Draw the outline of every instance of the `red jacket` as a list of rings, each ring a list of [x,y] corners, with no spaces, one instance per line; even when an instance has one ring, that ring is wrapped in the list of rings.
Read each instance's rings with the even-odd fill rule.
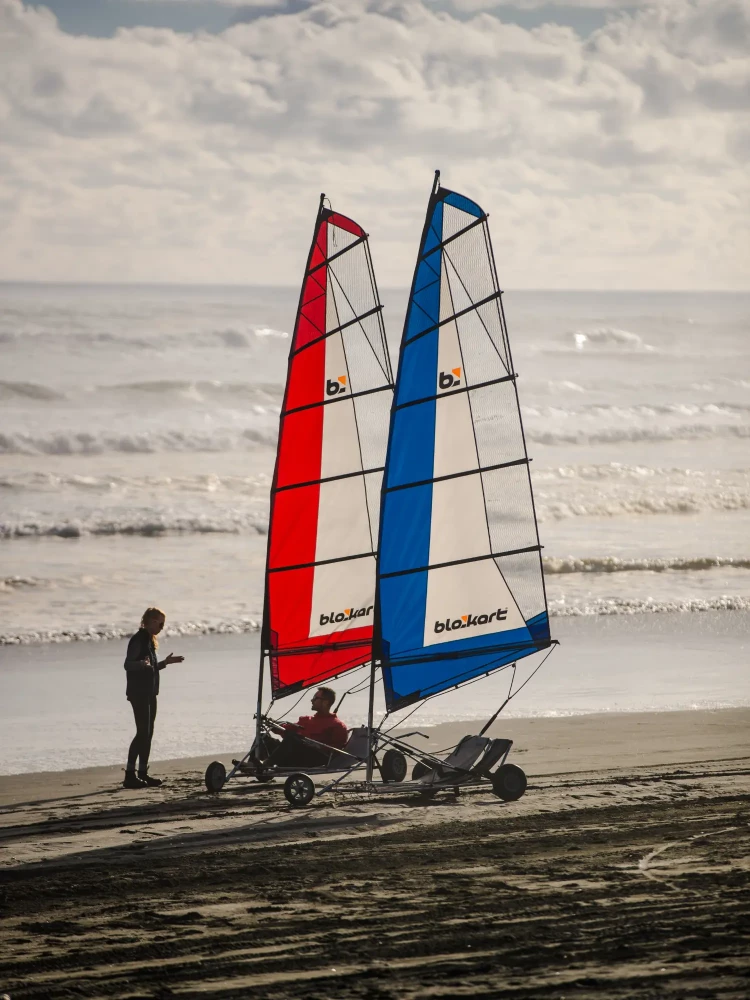
[[[321,715],[310,716],[301,716],[296,724],[290,723],[286,725],[291,731],[336,749],[342,749],[346,744],[348,737],[348,731],[345,725],[335,714]]]

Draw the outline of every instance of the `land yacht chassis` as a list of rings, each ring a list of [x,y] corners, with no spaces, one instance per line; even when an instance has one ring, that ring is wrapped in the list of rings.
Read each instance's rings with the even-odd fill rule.
[[[413,747],[405,740],[417,736],[428,738],[426,734],[416,731],[394,736],[374,728],[369,735],[366,726],[352,730],[347,746],[351,749],[335,750],[309,738],[300,737],[300,742],[306,746],[329,754],[328,763],[312,768],[265,766],[254,759],[255,743],[242,760],[235,760],[229,774],[221,762],[214,761],[206,771],[206,787],[216,794],[234,777],[253,778],[262,783],[285,777],[284,794],[291,807],[305,807],[316,797],[335,790],[349,792],[387,792],[416,793],[426,800],[443,790],[457,794],[462,786],[490,783],[496,795],[507,801],[519,799],[526,789],[526,778],[521,768],[505,763],[513,742],[507,739],[490,739],[481,735],[464,737],[446,759]],[[260,721],[260,733],[269,735],[285,733],[283,725],[263,715]],[[368,774],[364,781],[343,781],[364,768]],[[316,789],[315,779],[337,774],[335,779]],[[407,757],[414,762],[411,780],[407,780]],[[372,780],[375,769],[380,774],[380,781]]]
[[[512,663],[501,669],[510,669],[511,675],[507,696],[476,736],[464,736],[445,758],[420,749],[405,741],[414,736],[429,738],[427,734],[417,731],[395,735],[382,731],[385,718],[378,727],[374,726],[374,691],[377,666],[373,664],[370,671],[368,725],[353,729],[343,750],[336,750],[307,737],[297,737],[305,746],[330,754],[326,764],[314,768],[286,767],[268,767],[256,762],[254,752],[264,734],[285,735],[288,731],[283,724],[261,713],[260,702],[256,719],[256,737],[251,748],[241,760],[234,760],[232,770],[227,774],[223,763],[216,761],[209,765],[204,779],[209,792],[219,792],[229,780],[237,776],[254,778],[263,783],[285,777],[284,794],[291,807],[305,807],[316,797],[332,791],[353,792],[416,793],[426,801],[442,791],[451,791],[458,796],[461,787],[490,783],[495,795],[505,801],[516,801],[527,789],[526,775],[520,767],[506,762],[514,741],[506,738],[488,738],[485,734],[511,700],[515,698],[541,668],[559,642],[553,638],[545,657],[515,691],[516,664]],[[313,778],[336,774],[336,778],[317,789]],[[345,781],[349,776],[365,768],[365,781]],[[414,762],[411,779],[406,781],[408,768],[407,757]],[[372,780],[375,768],[381,776],[379,781]],[[338,708],[349,692],[339,700]]]

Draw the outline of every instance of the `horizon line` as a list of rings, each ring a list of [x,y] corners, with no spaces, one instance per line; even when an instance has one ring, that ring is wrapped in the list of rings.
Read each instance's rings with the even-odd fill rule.
[[[59,287],[119,288],[234,289],[283,289],[298,290],[299,284],[219,282],[118,281],[47,280],[0,278],[0,287],[16,285],[36,287],[50,286]],[[604,288],[584,287],[544,287],[536,286],[520,287],[507,286],[501,292],[537,292],[560,293],[582,292],[590,294],[631,293],[674,294],[750,294],[750,288],[697,288],[683,289],[679,288],[619,287]],[[410,285],[382,285],[384,289],[408,292]]]

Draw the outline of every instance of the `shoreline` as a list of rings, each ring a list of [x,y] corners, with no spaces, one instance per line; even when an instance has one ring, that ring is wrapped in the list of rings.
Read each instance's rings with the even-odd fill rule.
[[[593,712],[567,716],[509,717],[498,719],[488,731],[489,736],[511,738],[514,743],[509,759],[523,767],[529,775],[565,773],[581,770],[602,771],[619,768],[625,765],[699,763],[701,753],[711,754],[711,759],[734,760],[750,757],[750,706],[666,711]],[[0,775],[0,811],[34,795],[41,800],[54,798],[62,787],[84,794],[119,787],[124,770],[124,762],[60,770],[46,770]],[[168,778],[170,774],[195,774],[199,789],[204,792],[203,774],[210,761],[221,760],[227,765],[238,753],[238,748],[213,753],[152,760],[150,770]],[[435,752],[457,743],[462,736],[475,733],[480,728],[475,718],[415,727],[428,732],[429,742],[413,739],[415,746]],[[414,731],[414,727],[399,727],[394,732]]]

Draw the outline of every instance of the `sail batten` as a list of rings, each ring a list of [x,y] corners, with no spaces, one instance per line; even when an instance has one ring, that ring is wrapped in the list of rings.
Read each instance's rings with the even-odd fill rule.
[[[379,543],[376,654],[382,666],[387,709],[394,710],[487,673],[549,645],[549,627],[538,534],[516,385],[486,214],[477,204],[436,184],[428,207],[402,339],[383,484]]]
[[[372,497],[380,492],[392,390],[392,376],[367,236],[355,221],[323,207],[321,202],[304,278],[291,346],[284,399],[280,416],[278,449],[271,494],[262,648],[270,663],[273,695],[277,698],[359,666],[371,659],[378,507],[373,509]]]

